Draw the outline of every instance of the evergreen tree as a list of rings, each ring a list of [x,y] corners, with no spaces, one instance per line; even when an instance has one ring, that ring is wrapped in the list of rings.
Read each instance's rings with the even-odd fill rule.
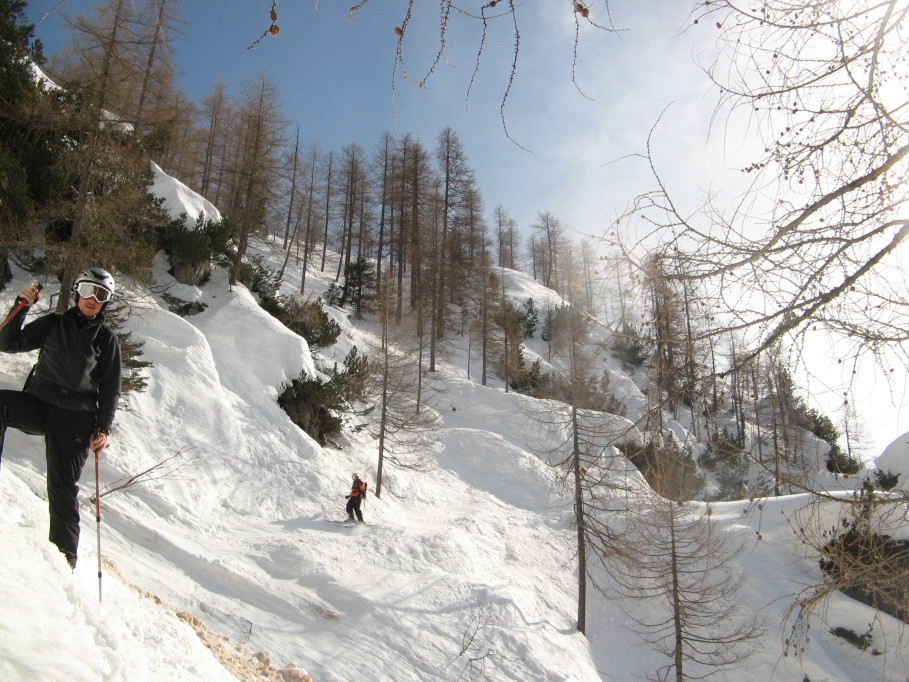
[[[17,246],[27,247],[42,244],[42,236],[32,229],[34,222],[47,213],[47,208],[68,193],[69,178],[61,160],[77,134],[60,121],[57,111],[72,102],[72,95],[39,84],[33,65],[41,66],[44,61],[41,44],[34,36],[34,27],[26,21],[24,0],[1,0],[0,5],[0,198],[0,285],[11,278],[7,256]]]
[[[539,318],[532,298],[529,298],[523,305],[523,310],[521,314],[521,321],[523,329],[523,335],[524,339],[533,338],[539,323]]]
[[[41,95],[29,62],[42,63],[41,44],[34,39],[34,27],[26,22],[24,10],[27,3],[17,0],[1,0],[0,5],[0,188],[3,198],[0,202],[0,251],[4,270],[0,275],[0,282],[6,282],[10,276],[5,256],[19,235],[22,227],[33,213],[37,196],[36,172],[29,173],[29,165],[34,170],[33,130],[28,123],[28,115]]]
[[[361,256],[354,262],[347,266],[339,305],[344,306],[348,301],[354,306],[354,316],[361,320],[364,312],[371,312],[372,302],[376,295],[376,274],[373,264]]]

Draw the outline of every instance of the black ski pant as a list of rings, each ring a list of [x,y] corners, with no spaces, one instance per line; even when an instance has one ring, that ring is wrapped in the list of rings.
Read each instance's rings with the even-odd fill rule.
[[[361,503],[361,497],[350,497],[347,502],[346,509],[349,518],[353,518],[355,512],[358,520],[362,523],[363,519],[360,507]]]
[[[0,390],[0,457],[2,452],[6,427],[12,427],[31,435],[43,435],[45,440],[47,475],[47,487],[50,521],[49,540],[65,554],[76,557],[79,537],[78,481],[89,452],[90,438],[95,422],[95,416],[92,412],[64,410],[53,406],[31,395],[18,391]]]

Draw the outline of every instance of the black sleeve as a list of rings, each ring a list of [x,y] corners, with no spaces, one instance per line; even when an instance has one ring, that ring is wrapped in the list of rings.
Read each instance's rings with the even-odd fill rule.
[[[12,353],[29,351],[37,349],[42,346],[50,328],[59,316],[54,313],[43,315],[24,327],[22,326],[30,307],[25,307],[20,311],[0,329],[0,351]]]
[[[121,354],[117,336],[112,332],[107,330],[108,339],[102,351],[101,370],[99,377],[99,387],[98,408],[95,429],[106,433],[110,432],[116,412],[121,391],[122,378],[121,373]]]

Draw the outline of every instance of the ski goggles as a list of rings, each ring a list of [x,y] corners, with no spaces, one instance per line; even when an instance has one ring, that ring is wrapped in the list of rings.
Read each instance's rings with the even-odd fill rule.
[[[81,298],[93,298],[100,303],[105,303],[110,300],[112,296],[111,292],[107,289],[91,282],[84,281],[77,284],[76,291]]]

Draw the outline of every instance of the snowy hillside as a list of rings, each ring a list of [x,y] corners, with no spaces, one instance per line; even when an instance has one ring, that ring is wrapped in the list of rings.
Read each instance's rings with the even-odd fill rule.
[[[275,402],[282,383],[317,369],[306,343],[267,314],[243,286],[229,287],[221,269],[201,288],[174,283],[164,256],[158,255],[153,292],[134,288],[129,330],[144,343],[144,358],[152,362],[146,392],[129,396],[101,464],[102,487],[109,488],[163,461],[157,476],[105,498],[101,534],[103,600],[98,597],[97,529],[88,499],[94,487],[91,459],[82,475],[83,523],[79,565],[73,574],[47,539],[43,447],[41,439],[9,431],[0,472],[0,576],[0,679],[12,682],[131,682],[303,679],[302,670],[318,682],[410,682],[471,680],[576,682],[645,680],[668,661],[638,635],[626,612],[646,607],[591,593],[587,638],[575,630],[577,584],[570,499],[561,491],[555,470],[539,457],[542,436],[531,416],[540,401],[468,380],[464,354],[455,352],[436,382],[445,388],[432,399],[444,422],[431,472],[387,469],[387,494],[367,499],[364,526],[339,526],[352,471],[374,482],[377,446],[363,433],[347,432],[336,446],[322,448],[293,424]],[[712,521],[746,547],[735,562],[745,579],[742,595],[750,611],[760,612],[765,632],[744,667],[718,671],[715,680],[883,680],[906,680],[909,661],[896,621],[839,594],[833,598],[802,659],[782,656],[787,610],[800,587],[820,578],[817,562],[803,557],[788,524],[806,498],[791,496],[766,500],[757,512],[746,501],[713,505]],[[335,356],[366,343],[376,330],[331,310],[343,330]],[[35,357],[0,356],[0,387],[19,389]],[[639,388],[607,357],[612,389],[623,393],[632,409],[644,409]],[[508,271],[505,284],[514,298],[556,296],[519,273]],[[871,623],[876,653],[861,651],[828,632],[837,625],[864,634]],[[184,319],[168,311],[162,293],[204,305],[203,312]],[[30,279],[19,270],[0,298],[7,307]],[[290,264],[283,292],[294,293],[302,273]],[[311,271],[306,284],[319,294],[330,282]],[[257,246],[278,268],[282,255]],[[256,652],[266,652],[273,669],[263,668]]]

